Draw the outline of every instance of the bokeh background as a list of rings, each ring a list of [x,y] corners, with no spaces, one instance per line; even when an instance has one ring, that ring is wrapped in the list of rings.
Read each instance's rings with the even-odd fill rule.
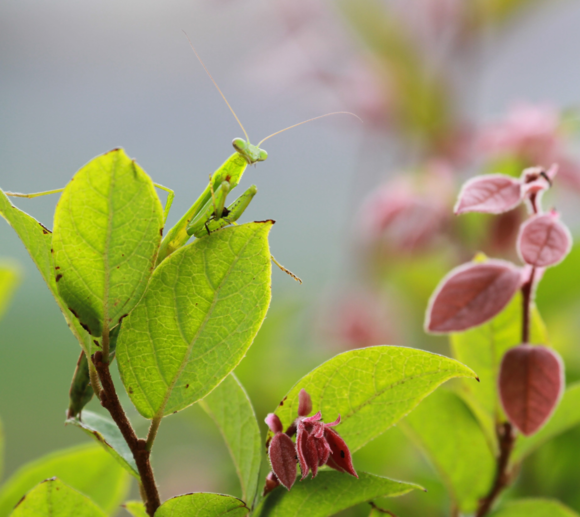
[[[7,191],[34,192],[63,186],[91,157],[121,146],[155,179],[177,193],[169,222],[175,222],[206,184],[208,175],[232,153],[231,140],[243,134],[191,51],[182,30],[186,31],[255,142],[286,126],[335,110],[355,112],[364,121],[345,115],[330,116],[279,135],[266,142],[269,160],[247,170],[242,189],[255,182],[260,192],[246,213],[246,220],[276,219],[271,239],[273,255],[305,281],[301,286],[275,268],[272,306],[261,333],[236,372],[248,391],[261,421],[299,378],[323,361],[344,350],[375,344],[399,344],[449,354],[446,339],[425,336],[421,327],[428,296],[446,271],[481,250],[493,256],[514,258],[514,241],[520,213],[494,219],[481,216],[453,219],[452,206],[461,181],[476,173],[495,171],[518,175],[525,166],[560,164],[560,173],[547,205],[556,205],[576,235],[580,229],[580,155],[577,151],[580,95],[579,47],[580,5],[574,1],[467,0],[243,0],[86,0],[2,0],[0,10],[0,186]],[[6,437],[5,477],[38,455],[87,440],[77,429],[63,426],[69,385],[79,350],[39,273],[9,225],[0,223],[0,260],[17,265],[22,280],[0,326],[0,412]],[[204,412],[194,407],[164,421],[153,457],[163,497],[203,490],[239,494],[235,473],[219,434]],[[398,515],[449,515],[449,502],[441,481],[417,448],[395,427],[355,455],[356,468],[422,484],[430,491],[387,502]],[[580,353],[577,345],[580,272],[574,267],[580,254],[575,248],[567,260],[547,275],[537,299],[552,340],[566,361],[568,382],[580,378]],[[528,459],[512,494],[558,497],[580,512],[578,447],[580,432],[572,429]],[[51,228],[56,196],[49,196],[16,203]],[[368,515],[369,507],[363,504],[348,515]]]

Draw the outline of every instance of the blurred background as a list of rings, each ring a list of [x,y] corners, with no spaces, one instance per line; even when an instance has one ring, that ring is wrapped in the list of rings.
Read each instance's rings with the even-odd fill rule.
[[[206,185],[208,176],[232,153],[231,139],[244,135],[190,49],[182,30],[186,31],[255,143],[285,126],[335,110],[352,111],[364,120],[341,114],[304,125],[267,140],[268,161],[248,169],[241,189],[255,182],[259,191],[244,220],[276,219],[270,242],[275,257],[304,280],[303,286],[274,268],[272,307],[257,340],[236,372],[250,394],[260,422],[297,380],[321,362],[344,350],[376,344],[398,344],[449,354],[446,338],[427,337],[421,328],[427,299],[442,276],[452,267],[471,258],[478,251],[515,260],[515,235],[523,214],[517,211],[498,217],[475,215],[454,219],[452,207],[461,182],[476,173],[501,172],[518,176],[525,166],[560,164],[560,172],[544,206],[556,206],[577,236],[580,225],[579,89],[580,4],[568,1],[496,0],[275,0],[69,1],[5,0],[0,3],[0,188],[10,191],[34,192],[61,187],[92,157],[122,146],[154,179],[177,193],[168,223],[175,223]],[[50,451],[87,440],[77,429],[63,427],[69,384],[80,351],[42,279],[11,227],[0,223],[0,259],[17,265],[21,282],[0,326],[0,412],[6,437],[5,477],[24,463]],[[193,490],[240,494],[230,457],[212,421],[196,406],[164,421],[153,456],[163,498]],[[430,492],[405,496],[382,505],[402,516],[449,515],[449,502],[443,484],[419,451],[396,426],[355,454],[355,468],[423,484]],[[576,267],[580,252],[576,247],[564,263],[546,274],[537,298],[554,346],[565,357],[568,382],[580,379],[580,350],[577,345],[580,271]],[[578,453],[580,429],[566,432],[527,460],[512,494],[557,497],[580,512]],[[51,228],[56,195],[15,203]],[[348,515],[369,515],[368,504],[348,511]],[[132,411],[143,434],[147,427]]]

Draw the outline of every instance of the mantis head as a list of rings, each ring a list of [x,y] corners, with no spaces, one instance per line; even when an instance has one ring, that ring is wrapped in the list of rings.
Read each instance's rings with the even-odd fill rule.
[[[255,146],[246,141],[241,138],[235,138],[232,143],[235,150],[245,158],[249,165],[251,165],[257,162],[263,161],[267,159],[268,154],[265,150],[261,149],[257,146]]]

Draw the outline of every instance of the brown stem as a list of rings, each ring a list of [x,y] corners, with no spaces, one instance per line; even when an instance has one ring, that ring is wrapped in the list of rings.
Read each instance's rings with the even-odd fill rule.
[[[479,502],[479,506],[475,517],[483,517],[488,514],[497,498],[504,489],[509,485],[511,478],[510,474],[508,470],[510,456],[514,446],[515,441],[515,437],[511,423],[505,422],[499,426],[497,431],[500,450],[500,454],[497,461],[497,468],[494,483],[488,495]]]
[[[536,268],[532,267],[529,279],[521,286],[523,307],[522,330],[522,343],[528,343],[530,337],[531,315],[532,299],[534,284]]]
[[[112,418],[117,425],[132,453],[136,463],[137,468],[141,478],[141,483],[146,496],[145,502],[147,513],[152,517],[160,504],[160,498],[155,481],[150,459],[150,450],[148,450],[146,441],[138,438],[119,401],[113,381],[110,374],[109,365],[103,361],[103,355],[101,351],[97,351],[93,357],[93,361],[100,379],[102,386],[102,390],[100,393],[101,405],[108,410]]]

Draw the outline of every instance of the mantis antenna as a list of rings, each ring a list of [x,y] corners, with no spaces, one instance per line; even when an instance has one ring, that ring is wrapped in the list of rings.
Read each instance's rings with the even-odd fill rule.
[[[185,31],[183,31],[195,55],[203,67],[209,77],[218,91],[233,115],[240,126],[248,142],[250,141],[249,137],[244,127],[231,106],[223,93],[209,71],[194,47],[189,37]]]
[[[309,119],[296,124],[290,126],[276,132],[266,137],[257,144],[257,148],[265,141],[272,137],[288,130],[309,122],[326,117],[333,115],[342,114],[346,114],[351,115],[355,117],[362,123],[363,123],[362,119],[355,114],[350,112],[342,111],[334,112],[329,113]]]

